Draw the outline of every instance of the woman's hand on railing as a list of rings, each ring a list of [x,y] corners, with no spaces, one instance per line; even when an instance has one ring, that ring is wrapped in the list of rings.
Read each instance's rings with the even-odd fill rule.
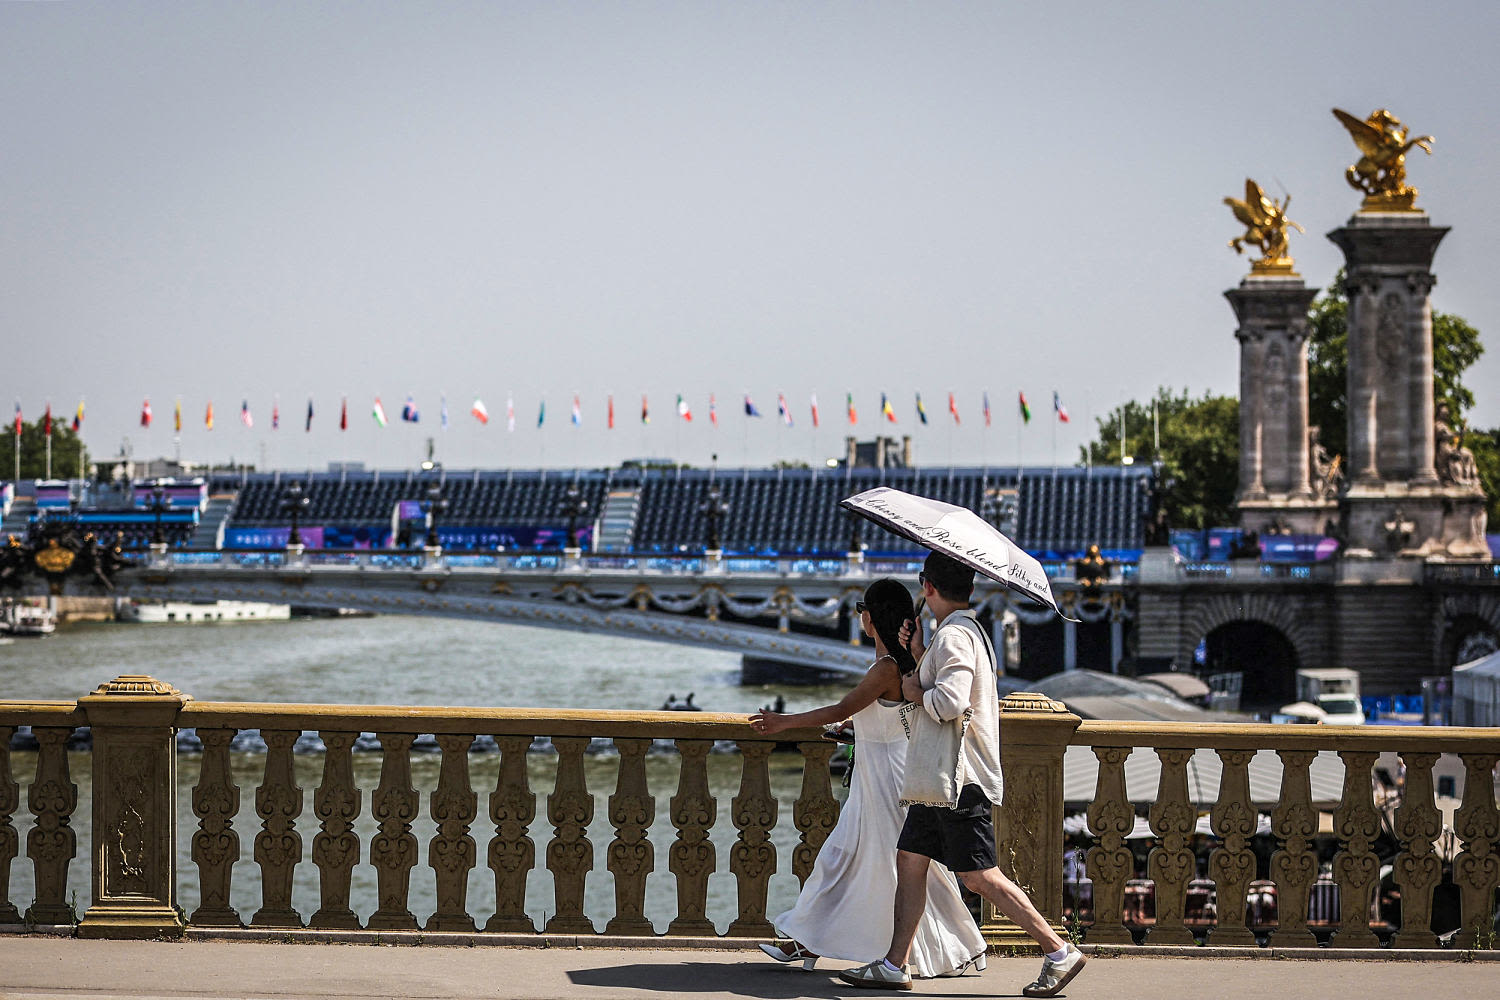
[[[761,711],[749,716],[749,724],[758,734],[771,735],[789,728],[785,715],[779,713],[767,711]]]

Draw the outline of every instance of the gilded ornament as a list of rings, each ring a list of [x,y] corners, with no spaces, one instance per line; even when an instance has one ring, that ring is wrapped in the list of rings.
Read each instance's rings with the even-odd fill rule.
[[[1416,212],[1415,203],[1418,190],[1405,183],[1405,156],[1415,146],[1430,155],[1434,137],[1429,134],[1408,140],[1408,131],[1398,118],[1385,109],[1378,109],[1362,120],[1335,107],[1333,114],[1345,127],[1362,154],[1358,161],[1346,169],[1345,178],[1351,186],[1366,193],[1361,208],[1361,212]]]
[[[1228,245],[1237,253],[1242,253],[1247,245],[1260,248],[1261,256],[1252,263],[1251,274],[1294,275],[1294,260],[1288,254],[1288,228],[1294,228],[1300,233],[1305,233],[1303,227],[1287,218],[1286,211],[1291,195],[1286,196],[1280,203],[1266,196],[1262,188],[1252,179],[1246,179],[1244,200],[1228,197],[1222,199],[1231,209],[1236,219],[1246,227],[1245,233],[1231,240]]]

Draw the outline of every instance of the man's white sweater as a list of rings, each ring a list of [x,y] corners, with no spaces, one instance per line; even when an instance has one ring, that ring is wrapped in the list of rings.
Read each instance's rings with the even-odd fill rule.
[[[963,783],[977,784],[995,806],[1002,804],[1003,792],[999,738],[999,712],[994,665],[988,644],[970,610],[965,609],[951,612],[940,625],[919,666],[918,679],[924,690],[922,706],[937,722],[946,723],[961,717],[967,708],[973,712],[963,743]]]

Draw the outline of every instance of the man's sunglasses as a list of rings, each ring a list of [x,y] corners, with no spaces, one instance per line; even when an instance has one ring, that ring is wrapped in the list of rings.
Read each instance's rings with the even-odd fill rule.
[[[865,613],[867,609],[866,602],[860,601],[855,603],[855,611],[857,615],[861,615]]]

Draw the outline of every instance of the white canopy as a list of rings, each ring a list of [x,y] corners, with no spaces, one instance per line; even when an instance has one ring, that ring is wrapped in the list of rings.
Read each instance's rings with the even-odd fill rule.
[[[1500,726],[1500,651],[1477,660],[1457,666],[1453,669],[1453,688],[1452,721],[1455,726]]]

